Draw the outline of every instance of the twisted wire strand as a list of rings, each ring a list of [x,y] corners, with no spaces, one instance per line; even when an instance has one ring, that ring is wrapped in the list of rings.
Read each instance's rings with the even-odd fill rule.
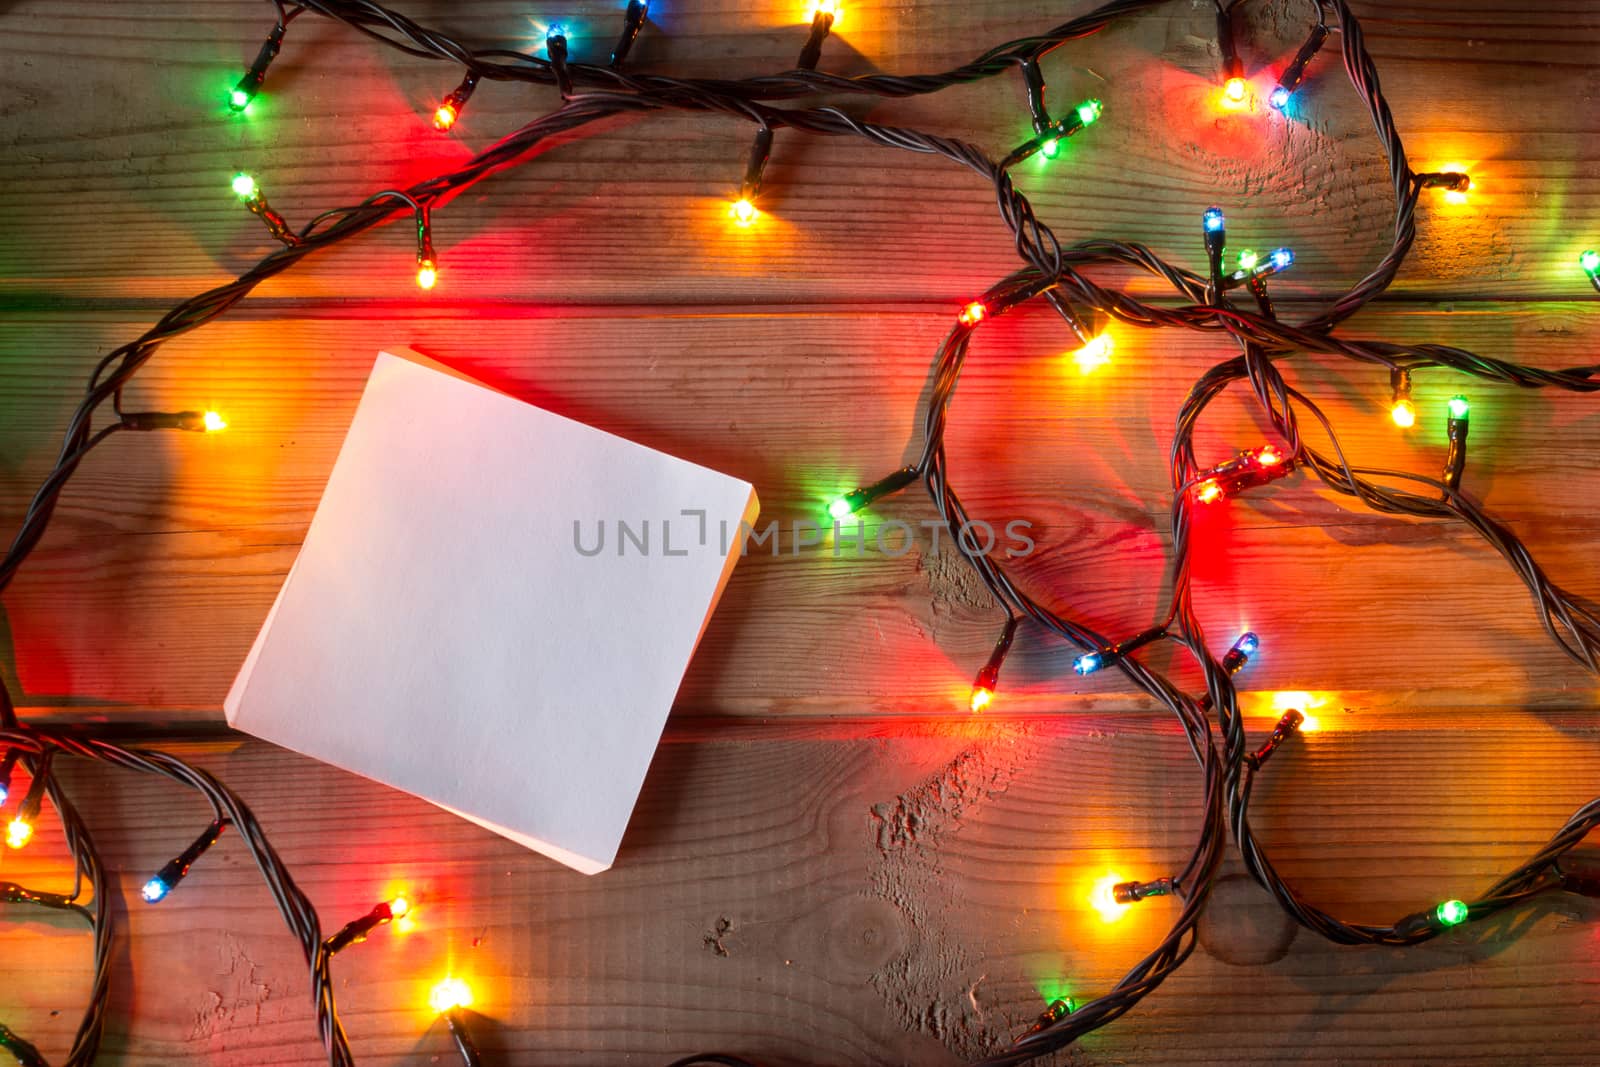
[[[1139,245],[1095,239],[1064,246],[1012,181],[1009,169],[976,145],[923,131],[861,121],[834,107],[774,107],[772,103],[831,93],[893,98],[923,94],[997,75],[1163,0],[1116,0],[1043,34],[1007,42],[943,74],[845,77],[805,69],[745,80],[665,78],[578,63],[564,65],[575,90],[552,112],[525,124],[454,171],[313,216],[289,246],[275,250],[236,279],[174,307],[154,327],[100,360],[67,427],[55,466],[32,499],[11,547],[0,561],[0,591],[39,542],[72,473],[119,425],[94,428],[94,416],[108,399],[120,406],[123,391],[164,342],[205,325],[233,308],[258,285],[324,247],[355,237],[408,209],[423,214],[498,171],[528,161],[548,138],[617,115],[680,111],[727,115],[760,126],[859,138],[875,146],[942,157],[988,180],[1023,267],[984,294],[998,312],[1041,297],[1148,329],[1180,328],[1230,337],[1242,350],[1197,381],[1178,418],[1171,453],[1173,487],[1171,593],[1166,636],[1188,650],[1205,674],[1205,693],[1195,700],[1133,656],[1116,663],[1124,676],[1176,716],[1203,778],[1201,831],[1175,882],[1184,902],[1167,935],[1106,994],[979,1064],[1019,1064],[1060,1049],[1131,1010],[1187,960],[1230,830],[1253,874],[1294,918],[1327,936],[1412,944],[1417,932],[1343,923],[1306,903],[1279,877],[1249,826],[1248,805],[1257,767],[1245,758],[1245,734],[1230,673],[1210,650],[1192,603],[1189,487],[1199,471],[1191,437],[1201,412],[1230,385],[1244,381],[1293,456],[1328,486],[1384,513],[1462,520],[1502,554],[1529,588],[1546,629],[1569,656],[1594,671],[1600,661],[1600,624],[1593,609],[1552,583],[1510,529],[1440,482],[1403,472],[1351,468],[1326,417],[1284,378],[1278,364],[1299,355],[1327,355],[1390,369],[1442,368],[1501,384],[1588,393],[1600,389],[1600,366],[1544,371],[1442,345],[1408,345],[1333,337],[1332,330],[1390,286],[1412,245],[1420,192],[1360,28],[1344,0],[1318,3],[1336,17],[1345,71],[1370,114],[1387,160],[1396,200],[1391,247],[1377,266],[1320,314],[1297,325],[1235,309],[1200,276]],[[335,1008],[329,961],[317,915],[243,802],[212,776],[166,754],[22,726],[6,699],[0,744],[42,761],[56,752],[159,775],[201,792],[218,816],[237,827],[310,967],[319,1031],[333,1067],[354,1063]],[[974,331],[958,326],[947,336],[934,363],[918,472],[961,553],[1004,608],[1083,650],[1106,647],[1106,637],[1026,592],[999,563],[960,537],[971,516],[950,483],[945,444],[951,406]],[[485,79],[556,85],[557,73],[548,60],[507,49],[473,49],[370,0],[309,0],[290,9],[273,0],[281,23],[313,11],[409,55],[454,63]],[[108,972],[97,963],[113,939],[101,869],[86,828],[52,777],[49,794],[73,849],[77,881],[93,891],[97,968],[94,998],[68,1063],[91,1060],[103,1027]],[[1487,914],[1553,888],[1558,863],[1600,820],[1600,800],[1581,808],[1544,848],[1492,887],[1473,913]],[[1132,267],[1166,280],[1184,304],[1154,305],[1098,283],[1084,272],[1100,266]],[[1297,411],[1309,412],[1333,441],[1331,457],[1302,442]],[[739,1058],[716,1053],[679,1062],[744,1064]],[[1422,485],[1429,495],[1383,484],[1396,481]]]

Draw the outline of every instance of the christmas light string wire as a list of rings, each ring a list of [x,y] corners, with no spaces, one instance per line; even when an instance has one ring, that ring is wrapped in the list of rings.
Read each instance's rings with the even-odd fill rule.
[[[1208,279],[1169,264],[1142,246],[1094,239],[1064,248],[1010,181],[1009,168],[1099,118],[1099,101],[1085,102],[1076,120],[1051,120],[1044,110],[1038,58],[1162,0],[1119,0],[1039,36],[1006,43],[943,75],[842,77],[807,68],[746,80],[684,80],[624,73],[620,64],[644,20],[645,5],[630,2],[622,35],[607,67],[570,62],[564,31],[548,35],[548,59],[506,49],[472,50],[373,2],[313,2],[289,6],[274,0],[279,19],[231,102],[240,111],[260,89],[290,21],[306,11],[328,16],[407,54],[455,62],[466,70],[448,124],[453,125],[479,79],[559,85],[564,105],[506,137],[458,170],[318,216],[297,233],[289,229],[248,176],[234,190],[284,246],[233,281],[183,303],[140,338],[110,353],[95,369],[83,401],[69,423],[55,467],[36,493],[0,569],[2,590],[43,534],[66,482],[88,452],[118,430],[213,428],[204,413],[123,412],[123,389],[165,341],[208,323],[312,251],[354,236],[409,208],[418,223],[418,284],[434,284],[430,211],[454,193],[528,157],[545,138],[617,114],[679,110],[728,114],[757,124],[758,135],[786,127],[821,134],[858,136],[881,146],[943,156],[989,179],[1025,267],[968,307],[940,351],[919,464],[884,481],[899,489],[920,477],[953,533],[966,529],[967,513],[947,480],[944,438],[948,411],[975,329],[989,317],[1042,296],[1082,338],[1088,313],[1150,328],[1176,327],[1227,333],[1243,352],[1204,375],[1184,405],[1173,447],[1173,591],[1166,624],[1120,645],[1026,595],[993,560],[956,536],[953,542],[1008,611],[1007,631],[984,675],[996,677],[1019,620],[1029,618],[1084,650],[1095,668],[1110,664],[1177,715],[1204,778],[1202,834],[1176,877],[1117,887],[1131,901],[1175,892],[1184,902],[1168,936],[1108,994],[1081,1006],[1057,1002],[1009,1049],[981,1063],[1015,1065],[1060,1048],[1128,1011],[1186,960],[1231,827],[1249,869],[1297,921],[1335,940],[1407,945],[1550,889],[1591,890],[1593,880],[1562,872],[1560,861],[1600,821],[1600,800],[1581,808],[1546,847],[1471,905],[1453,900],[1388,927],[1348,926],[1308,905],[1278,877],[1248,826],[1248,799],[1260,764],[1299,726],[1292,712],[1257,753],[1248,753],[1231,676],[1248,657],[1243,639],[1221,662],[1211,653],[1192,608],[1187,534],[1203,476],[1190,437],[1201,411],[1230,384],[1246,380],[1284,443],[1282,453],[1261,449],[1228,476],[1237,490],[1299,469],[1383,512],[1463,519],[1505,556],[1532,592],[1545,627],[1568,655],[1595,671],[1600,628],[1595,614],[1547,578],[1515,536],[1459,494],[1466,420],[1445,479],[1350,468],[1325,415],[1283,379],[1275,364],[1297,353],[1328,354],[1379,365],[1396,377],[1433,366],[1512,385],[1594,391],[1595,366],[1547,372],[1440,345],[1408,346],[1333,338],[1330,330],[1389,286],[1415,239],[1415,215],[1422,189],[1467,187],[1464,176],[1412,173],[1357,23],[1344,0],[1318,3],[1311,56],[1327,36],[1326,12],[1332,10],[1347,73],[1371,114],[1388,159],[1397,201],[1393,244],[1379,265],[1320,315],[1295,326],[1278,321],[1265,290],[1266,269],[1221,273],[1219,236]],[[216,813],[215,829],[230,825],[244,839],[312,968],[318,1027],[332,1065],[354,1062],[333,1005],[328,951],[316,914],[244,804],[216,779],[169,756],[19,724],[6,698],[0,743],[43,781],[74,854],[77,890],[57,905],[91,916],[97,942],[93,998],[67,1064],[90,1063],[102,1029],[111,934],[104,877],[87,831],[47,768],[57,752],[162,775],[201,791]],[[906,97],[994,76],[1016,67],[1024,73],[1038,136],[995,163],[974,145],[914,130],[859,122],[832,108],[776,109],[763,102],[827,93]],[[1124,651],[1165,637],[1189,649],[1206,674],[1206,692],[1195,700]],[[1189,304],[1175,308],[1149,305],[1092,282],[1079,269],[1101,265],[1136,266],[1166,279]],[[1296,407],[1313,416],[1333,444],[1332,459],[1301,442]],[[1260,314],[1235,309],[1226,294],[1247,286]],[[94,431],[92,418],[109,398],[120,420]],[[0,1038],[21,1059],[38,1053],[6,1029]],[[745,1064],[739,1057],[711,1054],[679,1063]],[[1428,487],[1430,496],[1385,486],[1374,478]],[[1223,742],[1219,751],[1208,714],[1214,709]],[[1600,262],[1582,264],[1600,289]],[[92,909],[77,901],[85,885],[92,893]]]

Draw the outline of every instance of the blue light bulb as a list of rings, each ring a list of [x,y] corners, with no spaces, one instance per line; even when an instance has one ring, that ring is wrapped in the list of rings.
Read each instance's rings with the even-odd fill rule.
[[[1087,675],[1096,671],[1102,666],[1101,656],[1097,653],[1090,653],[1079,658],[1074,665],[1074,671],[1080,675]]]
[[[1269,100],[1270,105],[1275,109],[1281,111],[1285,110],[1289,102],[1291,94],[1290,90],[1282,86],[1277,86],[1270,95]]]
[[[1223,211],[1219,208],[1210,208],[1204,214],[1203,218],[1206,231],[1214,233],[1222,230],[1225,225],[1225,217]]]
[[[1238,640],[1233,647],[1246,655],[1253,655],[1259,650],[1260,644],[1258,636],[1252,632],[1245,632]]]
[[[8,787],[4,785],[0,785],[0,805],[3,805],[6,801],[9,795]]]
[[[1271,255],[1272,264],[1279,271],[1287,269],[1294,263],[1295,257],[1291,249],[1281,248],[1274,251]]]
[[[148,881],[142,888],[142,895],[147,902],[154,903],[161,901],[170,891],[171,887],[160,878],[156,877]]]
[[[560,37],[565,38],[567,35],[564,25],[560,24],[551,24],[547,30],[546,37],[548,41]]]

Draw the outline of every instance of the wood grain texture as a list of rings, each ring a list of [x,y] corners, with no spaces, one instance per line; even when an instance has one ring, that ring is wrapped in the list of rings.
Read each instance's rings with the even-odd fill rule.
[[[920,490],[872,508],[860,558],[853,544],[799,547],[792,523],[820,520],[826,500],[910,459],[927,367],[948,320],[942,307],[591,310],[562,315],[501,309],[481,320],[362,304],[316,311],[258,308],[175,343],[141,377],[129,401],[162,409],[219,404],[233,425],[218,437],[149,435],[112,441],[79,472],[50,536],[6,599],[15,659],[29,704],[81,701],[195,709],[213,716],[298,549],[377,348],[406,342],[551,409],[753,481],[770,520],[789,532],[742,561],[680,695],[680,707],[707,715],[905,713],[959,708],[1001,622],[987,593],[949,547],[920,526],[936,515]],[[1366,512],[1299,477],[1211,514],[1196,532],[1200,610],[1221,641],[1247,624],[1265,635],[1269,650],[1241,681],[1250,689],[1361,691],[1366,701],[1559,705],[1592,699],[1596,681],[1562,658],[1540,629],[1528,595],[1499,558],[1460,525],[1398,521]],[[1164,459],[1183,386],[1227,354],[1209,339],[1119,330],[1115,365],[1086,379],[1062,352],[1059,324],[1031,309],[988,328],[962,380],[950,441],[957,487],[999,531],[1016,518],[1033,524],[1038,550],[1017,572],[1098,629],[1124,635],[1143,629],[1164,609],[1169,495]],[[1444,374],[1418,376],[1423,425],[1403,436],[1386,419],[1387,377],[1358,369],[1306,363],[1290,376],[1326,406],[1353,461],[1436,473],[1442,460],[1442,401],[1465,386],[1476,400],[1468,488],[1522,535],[1553,576],[1582,595],[1600,595],[1594,568],[1600,417],[1585,398],[1469,385]],[[0,335],[0,395],[10,396],[0,517],[9,528],[47,465],[82,376],[98,355],[139,328],[139,319],[118,312],[16,313]],[[1383,307],[1357,319],[1351,334],[1450,342],[1542,366],[1564,366],[1600,341],[1600,322],[1578,303]],[[1026,629],[1005,674],[1005,700],[1033,710],[1104,699],[1147,707],[1113,678],[1076,679],[1067,646]],[[1227,398],[1203,426],[1199,446],[1217,461],[1264,438],[1244,399]],[[891,527],[898,520],[921,530],[911,550]],[[588,544],[597,517],[581,517]]]
[[[362,1064],[451,1062],[447,1038],[422,1007],[429,984],[451,969],[475,981],[478,1037],[500,1065],[650,1064],[718,1046],[774,1067],[820,1064],[949,1066],[1006,1042],[1055,994],[1103,992],[1156,940],[1171,915],[1157,900],[1108,927],[1086,906],[1087,885],[1109,870],[1155,878],[1185,857],[1196,829],[1197,775],[1177,730],[1114,678],[1076,679],[1069,650],[1025,628],[1003,674],[999,716],[973,722],[956,714],[1001,622],[980,583],[927,537],[898,559],[872,542],[885,523],[932,520],[929,501],[911,492],[870,510],[863,557],[824,546],[743,560],[693,663],[615,871],[587,880],[417,801],[256,742],[181,746],[246,796],[331,926],[404,886],[420,906],[416,933],[379,936],[338,961],[341,1010]],[[911,458],[930,360],[956,306],[1016,265],[990,193],[962,171],[849,143],[779,135],[760,227],[730,232],[721,213],[741,174],[749,131],[728,120],[679,116],[561,142],[439,211],[440,288],[419,300],[403,225],[360,238],[268,284],[226,321],[168,346],[129,393],[132,407],[225,409],[228,433],[115,439],[84,465],[45,543],[0,605],[0,664],[32,716],[216,730],[221,700],[300,545],[376,350],[407,343],[540,405],[755,482],[769,521],[816,520],[826,500]],[[291,221],[451,167],[555,103],[551,90],[484,85],[449,138],[424,118],[456,77],[309,18],[295,24],[250,120],[226,116],[219,102],[271,22],[265,2],[12,1],[0,12],[0,529],[14,530],[92,363],[190,294],[230,278],[266,251],[263,233],[225,190],[229,173],[248,166]],[[1538,845],[1600,781],[1595,679],[1558,657],[1509,571],[1460,525],[1399,522],[1357,510],[1299,476],[1233,504],[1196,530],[1198,604],[1220,644],[1248,624],[1267,644],[1242,680],[1253,732],[1266,731],[1285,692],[1302,692],[1326,727],[1271,763],[1256,822],[1280,869],[1315,900],[1351,918],[1384,920],[1477,888]],[[1417,246],[1394,293],[1349,324],[1346,335],[1447,343],[1543,367],[1594,363],[1600,325],[1574,260],[1600,238],[1598,15],[1587,0],[1358,4],[1400,128],[1418,168],[1466,162],[1478,185],[1466,206],[1424,198]],[[1062,1059],[1086,1064],[1589,1064],[1599,1033],[1595,902],[1560,897],[1405,953],[1337,949],[1295,932],[1230,866],[1190,965],[1140,1009]],[[1117,235],[1198,266],[1197,212],[1220,202],[1241,245],[1293,245],[1300,261],[1273,289],[1287,315],[1308,315],[1380,258],[1392,212],[1374,137],[1331,52],[1313,65],[1301,121],[1219,109],[1209,0],[1187,0],[1049,57],[1052,105],[1101,96],[1107,116],[1047,169],[1028,166],[1018,179],[1062,239]],[[951,469],[974,514],[1033,522],[1040,549],[1018,572],[1065,610],[1112,634],[1141,630],[1165,609],[1167,447],[1186,386],[1228,351],[1206,339],[1118,329],[1114,365],[1080,377],[1057,322],[1032,307],[985,326],[955,403]],[[167,904],[127,910],[104,1063],[311,1066],[319,1057],[304,967],[237,840],[225,839]],[[1419,376],[1420,428],[1402,436],[1386,421],[1387,381],[1372,372],[1302,361],[1289,378],[1326,406],[1353,461],[1436,472],[1445,397],[1466,389],[1475,403],[1468,490],[1521,535],[1560,584],[1600,599],[1600,419],[1588,400]],[[842,73],[940,69],[1087,8],[1039,0],[851,0],[823,64]],[[723,77],[788,67],[803,37],[799,1],[674,0],[654,6],[637,69]],[[87,944],[72,927],[9,914],[0,929],[0,1018],[60,1057],[87,992]],[[129,775],[68,765],[69,782],[129,897],[205,820],[193,801]],[[1002,79],[920,100],[840,106],[868,120],[923,127],[1004,152],[1027,135],[1020,85]],[[530,45],[549,4],[404,0],[406,12],[485,44]],[[1305,33],[1305,0],[1259,0],[1240,39],[1259,94]],[[1244,399],[1228,397],[1200,430],[1201,453],[1220,459],[1263,438]],[[60,877],[61,841],[47,828],[35,849],[0,855],[0,877],[48,886]],[[610,47],[618,3],[562,0],[579,52]]]
[[[488,85],[473,98],[454,137],[437,135],[425,118],[457,78],[438,64],[403,58],[313,18],[294,27],[250,120],[227,115],[221,101],[270,24],[260,0],[166,4],[156,14],[115,0],[12,3],[0,52],[9,104],[0,120],[0,259],[5,295],[17,301],[117,295],[170,299],[227,279],[267,248],[266,235],[226,191],[228,174],[249,166],[291,221],[448,169],[554,104],[554,90]],[[551,304],[967,298],[1016,265],[1010,242],[980,181],[953,168],[846,141],[780,136],[770,175],[769,226],[729,234],[723,212],[741,177],[749,132],[731,120],[697,116],[610,125],[604,135],[563,143],[459,199],[436,218],[444,278],[432,301],[452,306],[467,293]],[[1020,181],[1064,238],[1116,235],[1200,262],[1195,218],[1213,201],[1232,210],[1234,240],[1295,246],[1302,258],[1279,292],[1334,292],[1364,275],[1389,247],[1390,194],[1373,130],[1331,51],[1312,66],[1301,121],[1287,124],[1262,104],[1240,114],[1219,108],[1211,3],[1187,0],[1051,56],[1046,71],[1057,110],[1093,94],[1105,100],[1107,117],[1048,168],[1026,167]],[[1360,10],[1400,128],[1418,167],[1469,162],[1479,187],[1465,210],[1428,198],[1418,246],[1396,291],[1562,297],[1582,287],[1571,265],[1600,218],[1595,106],[1600,19],[1583,0],[1538,5],[1421,2],[1362,5]],[[852,3],[827,51],[828,68],[846,74],[947,69],[992,43],[1051,27],[1086,6],[1031,0],[877,2]],[[638,68],[722,76],[784,69],[797,55],[805,0],[703,0],[664,7],[638,47]],[[855,115],[965,137],[1001,155],[1027,137],[1019,80],[997,79],[923,100],[842,104]],[[263,296],[414,298],[405,227],[319,255],[316,267],[270,282]],[[521,0],[415,4],[411,13],[478,41],[530,48],[545,14]],[[1304,0],[1257,3],[1240,44],[1260,95],[1307,32]],[[559,6],[581,55],[601,54],[615,37],[613,0],[569,0]]]
[[[451,1062],[445,1036],[422,1009],[430,983],[449,970],[473,981],[483,1042],[507,1065],[660,1064],[692,1050],[736,1049],[774,1067],[825,1064],[954,1065],[1021,1030],[1049,994],[1092,995],[1108,987],[1161,934],[1169,904],[1149,901],[1108,926],[1086,905],[1088,886],[1107,871],[1154,876],[1182,860],[1197,829],[1194,766],[1174,725],[1145,716],[1086,716],[806,729],[680,725],[658,755],[615,870],[589,880],[433,809],[259,743],[183,751],[228,780],[252,803],[331,926],[403,887],[417,905],[414,933],[381,932],[337,961],[342,1011],[363,1063]],[[1411,1062],[1573,1064],[1596,1035],[1595,902],[1561,897],[1406,952],[1339,949],[1285,927],[1263,894],[1229,870],[1193,961],[1137,1013],[1092,1037],[1070,1061],[1090,1064]],[[1600,768],[1593,716],[1462,711],[1453,719],[1421,723],[1334,716],[1324,732],[1295,742],[1270,765],[1256,819],[1280,869],[1314,899],[1349,916],[1384,921],[1483,885],[1527,853],[1589,793]],[[305,970],[237,840],[227,836],[166,903],[129,911],[106,1062],[135,1067],[172,1063],[312,1065],[318,1062]],[[129,895],[204,815],[154,780],[73,765],[69,778]],[[33,982],[5,993],[7,1019],[24,1020],[52,1052],[64,1043],[87,976],[82,934],[10,923],[0,929],[6,957],[48,960]],[[61,844],[52,831],[25,855],[7,855],[5,877],[47,881]],[[1564,774],[1529,774],[1533,757]]]

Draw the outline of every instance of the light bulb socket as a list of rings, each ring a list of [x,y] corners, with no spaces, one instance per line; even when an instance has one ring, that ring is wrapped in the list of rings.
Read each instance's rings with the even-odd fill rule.
[[[1034,57],[1028,57],[1021,62],[1021,70],[1034,131],[1043,138],[1051,128],[1052,122],[1045,105],[1044,95],[1046,86],[1042,71]]]
[[[1135,903],[1151,897],[1172,895],[1176,890],[1172,878],[1162,878],[1154,881],[1143,883],[1132,881],[1120,883],[1112,888],[1112,897],[1116,903],[1125,905]]]
[[[801,70],[814,70],[819,62],[823,45],[831,32],[836,17],[832,11],[819,8],[813,16],[808,39],[797,61],[797,68]]]
[[[1467,173],[1453,172],[1429,172],[1416,175],[1416,179],[1420,188],[1437,188],[1449,191],[1465,193],[1471,189],[1471,178]]]
[[[233,90],[231,107],[236,111],[243,111],[254,98],[262,87],[267,69],[279,53],[286,30],[286,25],[280,22],[269,34],[259,50],[255,59]]]
[[[1020,619],[1014,615],[1009,617],[996,643],[989,659],[979,673],[974,684],[974,689],[993,691],[996,687],[999,673],[1004,661],[1012,646]]]
[[[48,1063],[38,1049],[5,1026],[0,1023],[0,1048],[11,1054],[19,1067],[48,1067]]]
[[[30,904],[60,910],[71,909],[76,902],[74,898],[67,895],[34,890],[12,882],[0,882],[0,902],[14,904]]]
[[[443,1013],[448,1031],[463,1061],[463,1067],[483,1067],[481,1055],[468,1030],[463,1009],[459,1007],[452,1007]]]
[[[1447,440],[1448,444],[1443,481],[1453,491],[1459,490],[1463,478],[1467,455],[1467,446],[1470,428],[1470,415],[1460,397],[1451,400],[1447,422]]]
[[[1222,661],[1222,665],[1229,675],[1235,675],[1247,665],[1250,657],[1259,649],[1259,638],[1252,632],[1246,632],[1238,639],[1225,655]]]
[[[469,71],[458,86],[444,98],[436,112],[435,127],[442,131],[452,128],[477,87],[479,76],[476,72]],[[441,122],[440,118],[445,113],[449,114],[449,122]]]
[[[753,139],[741,188],[741,200],[753,202],[760,194],[764,177],[764,172],[770,158],[774,139],[774,132],[770,127],[763,125],[757,131]]]
[[[630,0],[625,13],[624,25],[610,56],[609,65],[612,69],[618,69],[625,61],[640,33],[648,14],[648,5],[640,0]]]
[[[1057,998],[1037,1018],[1033,1025],[1022,1036],[1028,1036],[1038,1033],[1055,1025],[1065,1018],[1072,1014],[1076,1007],[1075,1002],[1069,998]]]
[[[1244,69],[1237,52],[1235,41],[1231,5],[1218,4],[1216,14],[1216,33],[1219,50],[1222,60],[1222,77],[1224,82],[1237,78],[1244,78]]]
[[[1253,771],[1258,769],[1287,738],[1297,732],[1305,720],[1303,713],[1296,709],[1288,709],[1280,719],[1266,742],[1253,753],[1246,757],[1246,761]]]
[[[1292,94],[1302,82],[1307,66],[1324,45],[1330,33],[1330,28],[1324,23],[1319,22],[1313,29],[1310,35],[1280,77],[1278,83],[1279,87]]]
[[[145,432],[160,430],[180,430],[192,432],[206,432],[212,429],[211,422],[207,417],[208,412],[189,410],[178,412],[124,412],[120,414],[120,427],[125,430]]]
[[[347,924],[336,933],[324,941],[324,948],[329,957],[354,944],[364,941],[373,930],[394,920],[404,913],[404,908],[397,913],[390,900],[375,905],[371,911],[364,916]]]
[[[546,37],[546,52],[557,82],[558,89],[564,100],[573,94],[574,85],[568,60],[569,54],[568,40],[563,27],[551,26]]]
[[[186,876],[195,862],[218,840],[226,825],[225,820],[214,820],[181,854],[170,861],[144,886],[143,896],[147,902],[155,903],[165,898]]]
[[[847,514],[853,514],[880,498],[898,492],[908,486],[920,476],[916,466],[907,466],[866,487],[853,490],[838,499],[848,506]],[[840,519],[842,515],[834,514],[833,518]]]
[[[30,824],[36,820],[42,810],[43,800],[49,785],[50,779],[51,755],[47,752],[31,759],[30,766],[33,776],[28,789],[19,807],[16,818]]]

